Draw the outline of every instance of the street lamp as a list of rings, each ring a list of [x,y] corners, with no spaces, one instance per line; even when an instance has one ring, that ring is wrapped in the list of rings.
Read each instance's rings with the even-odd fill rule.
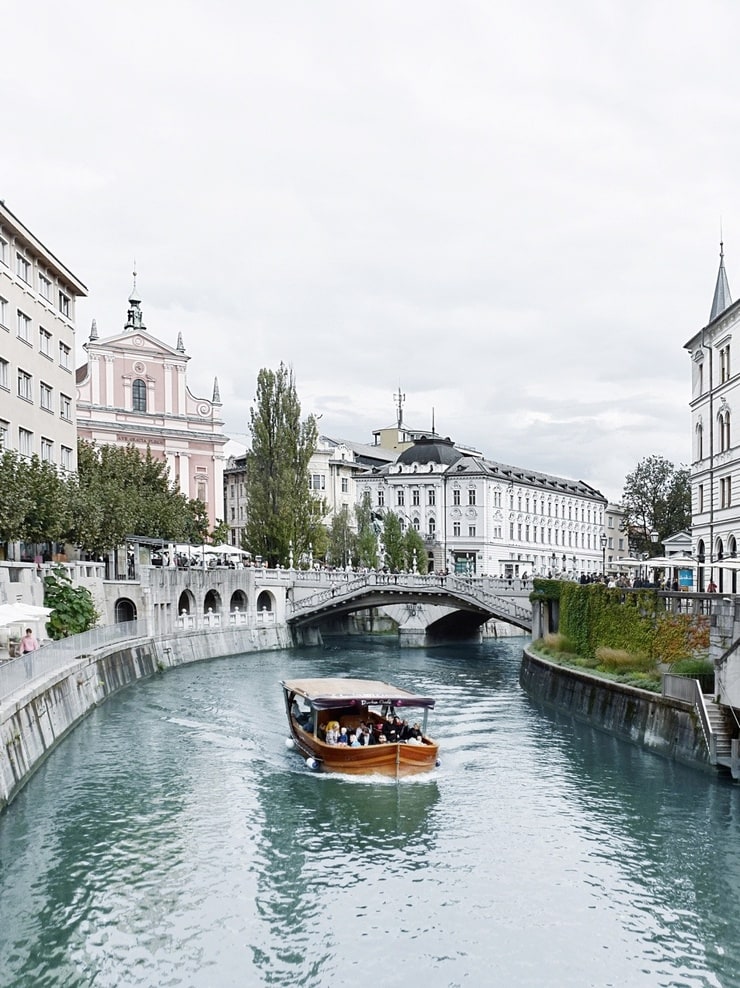
[[[602,552],[602,574],[604,577],[606,576],[605,559],[606,548],[608,543],[608,539],[604,532],[600,537],[600,545]]]

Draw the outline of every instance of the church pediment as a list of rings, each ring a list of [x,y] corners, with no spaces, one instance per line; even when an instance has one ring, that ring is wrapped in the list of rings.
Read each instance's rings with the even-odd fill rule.
[[[84,347],[88,352],[124,354],[132,356],[136,355],[150,359],[154,357],[172,359],[178,362],[187,362],[190,358],[182,352],[170,346],[143,330],[126,331],[114,336],[99,340],[85,342]]]

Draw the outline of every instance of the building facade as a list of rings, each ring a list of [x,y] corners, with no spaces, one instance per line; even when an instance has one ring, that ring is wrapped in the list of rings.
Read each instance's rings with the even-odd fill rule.
[[[0,447],[17,451],[24,457],[37,456],[65,471],[76,470],[75,359],[75,299],[88,295],[85,285],[0,202]]]
[[[123,332],[100,339],[94,320],[89,338],[83,347],[87,354],[87,362],[77,370],[77,425],[80,438],[100,444],[123,446],[131,444],[144,453],[149,446],[153,457],[167,461],[170,479],[186,497],[199,499],[205,503],[211,529],[222,519],[224,507],[223,448],[228,438],[224,435],[218,384],[215,380],[212,399],[197,397],[190,392],[187,383],[187,365],[189,361],[180,334],[174,348],[153,336],[144,325],[140,301],[134,284]]]
[[[724,261],[724,252],[721,244],[719,269],[708,323],[690,338],[685,345],[691,357],[691,437],[692,551],[698,564],[698,590],[703,590],[712,578],[721,590],[735,590],[736,578],[734,563],[737,557],[737,541],[740,530],[738,471],[740,463],[740,447],[733,442],[732,424],[735,405],[740,406],[740,379],[733,365],[733,337],[740,329],[740,302],[732,302]]]
[[[397,514],[404,529],[412,525],[426,541],[430,566],[435,570],[509,578],[548,574],[571,578],[602,572],[601,538],[604,533],[607,498],[586,484],[502,464],[459,450],[451,440],[433,436],[418,439],[390,464],[372,468],[356,478],[359,500],[367,490],[374,508],[381,513],[390,510]]]

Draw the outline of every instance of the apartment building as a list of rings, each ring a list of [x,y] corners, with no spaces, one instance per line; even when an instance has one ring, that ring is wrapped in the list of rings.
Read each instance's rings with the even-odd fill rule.
[[[4,449],[14,450],[26,457],[36,455],[66,471],[76,469],[75,307],[77,298],[87,296],[87,287],[0,201],[0,443]]]

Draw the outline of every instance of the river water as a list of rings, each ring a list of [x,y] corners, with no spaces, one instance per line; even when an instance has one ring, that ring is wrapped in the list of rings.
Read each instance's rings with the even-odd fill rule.
[[[185,667],[128,688],[95,711],[49,758],[0,820],[0,985],[124,988],[131,986],[246,986],[482,988],[486,986],[732,986],[740,984],[740,788],[658,758],[534,706],[517,684],[523,639],[428,651],[399,649],[394,639],[333,642],[322,649],[248,655]],[[287,747],[280,678],[347,674],[384,679],[438,698],[429,729],[440,740],[442,765],[431,775],[398,782],[311,774]]]

